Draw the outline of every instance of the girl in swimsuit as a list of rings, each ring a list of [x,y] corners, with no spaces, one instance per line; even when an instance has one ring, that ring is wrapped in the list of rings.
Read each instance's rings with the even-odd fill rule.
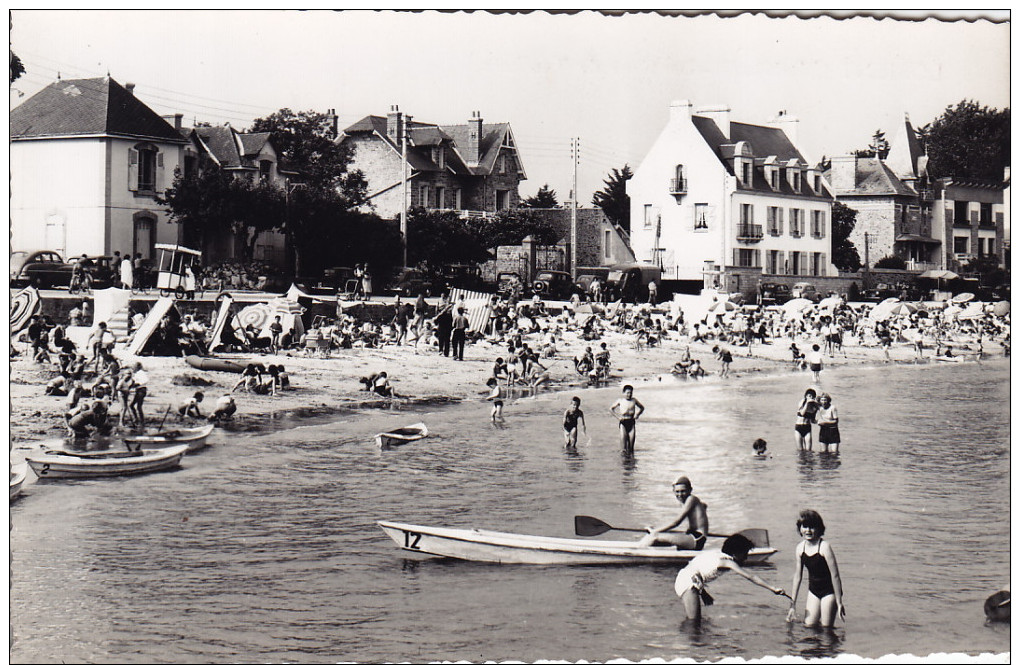
[[[809,574],[805,621],[805,626],[822,626],[828,628],[833,626],[837,615],[845,620],[845,608],[842,597],[842,587],[835,556],[830,545],[822,539],[826,527],[820,515],[812,510],[803,510],[796,524],[803,539],[798,545],[795,552],[795,571],[793,579],[793,597],[786,621],[792,622],[797,620],[796,602],[799,595],[803,574],[803,568],[807,568]]]
[[[815,401],[816,397],[816,391],[809,387],[805,392],[804,396],[797,410],[797,417],[795,421],[795,440],[800,450],[812,450],[812,440],[811,436],[812,424],[815,420],[815,415],[818,409],[818,403]]]

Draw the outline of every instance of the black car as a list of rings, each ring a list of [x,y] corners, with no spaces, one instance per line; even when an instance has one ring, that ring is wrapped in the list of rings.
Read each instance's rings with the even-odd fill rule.
[[[436,287],[438,282],[418,269],[410,268],[406,268],[399,271],[392,282],[389,290],[395,295],[400,295],[406,297],[416,297],[419,295],[431,296],[438,291]]]
[[[574,285],[570,273],[564,271],[542,270],[537,272],[531,287],[531,293],[540,297],[561,300],[568,300],[574,292]]]
[[[36,288],[53,288],[59,286],[66,287],[70,285],[72,264],[64,262],[57,252],[50,250],[39,250],[35,251],[16,251],[11,253],[10,260],[10,287],[22,287],[30,285]]]
[[[781,305],[790,300],[791,298],[789,285],[766,282],[761,284],[760,291],[760,304],[765,305]]]

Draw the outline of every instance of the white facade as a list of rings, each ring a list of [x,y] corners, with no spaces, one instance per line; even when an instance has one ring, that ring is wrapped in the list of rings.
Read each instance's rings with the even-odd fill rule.
[[[727,108],[693,112],[689,102],[673,102],[668,123],[626,185],[631,201],[631,244],[637,259],[662,265],[665,279],[700,280],[727,268],[760,269],[764,274],[836,275],[831,262],[831,200],[816,172],[799,159],[758,153],[751,141],[737,140],[737,133],[758,134],[773,141],[759,143],[770,148],[780,133],[788,151],[797,152],[781,129],[730,123]],[[701,117],[701,129],[693,120]],[[711,137],[720,137],[714,146]],[[801,221],[794,229],[795,217]]]

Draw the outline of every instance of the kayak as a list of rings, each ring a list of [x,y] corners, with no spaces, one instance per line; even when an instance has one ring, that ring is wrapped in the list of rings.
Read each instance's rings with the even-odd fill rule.
[[[246,364],[231,360],[193,355],[188,355],[185,359],[187,364],[197,369],[208,371],[219,371],[235,373],[240,373],[244,371]]]
[[[138,451],[113,451],[79,452],[56,449],[49,449],[26,456],[26,460],[36,474],[41,478],[84,478],[129,475],[172,468],[179,465],[182,457],[188,448],[187,444],[180,444],[169,448]]]
[[[380,433],[375,436],[376,443],[380,448],[397,445],[402,445],[412,441],[419,440],[428,436],[429,432],[426,426],[422,421],[413,425],[392,430]]]
[[[637,547],[636,541],[618,541],[564,538],[515,534],[484,530],[421,526],[389,521],[377,521],[378,526],[403,550],[428,555],[491,563],[550,564],[570,564],[574,565],[634,563],[685,563],[698,554],[697,550],[679,550],[672,547]],[[771,547],[756,547],[751,550],[746,563],[752,565],[765,563],[777,550]]]
[[[124,442],[129,450],[140,450],[143,445],[148,448],[164,447],[184,443],[188,445],[187,452],[193,452],[207,446],[207,438],[214,428],[214,424],[208,424],[200,427],[184,428],[155,432],[150,434],[134,435],[124,437]]]
[[[10,490],[9,501],[12,501],[20,495],[24,482],[27,476],[28,467],[27,463],[13,464],[10,469]]]

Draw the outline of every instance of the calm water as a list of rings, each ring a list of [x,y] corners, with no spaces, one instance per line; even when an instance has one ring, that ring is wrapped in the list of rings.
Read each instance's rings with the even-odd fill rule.
[[[360,414],[339,420],[292,422],[293,428],[257,436],[215,432],[211,448],[186,458],[178,471],[124,479],[34,482],[12,508],[12,662],[288,662],[550,659],[588,660],[785,655],[811,656],[1007,652],[1010,627],[985,625],[981,605],[1009,576],[1009,366],[997,363],[826,371],[822,381],[840,411],[844,443],[840,455],[800,454],[793,447],[792,415],[809,378],[806,374],[695,384],[639,384],[635,395],[647,405],[633,459],[621,457],[608,408],[619,388],[580,392],[593,440],[570,455],[563,450],[559,424],[569,394],[507,403],[505,428],[493,429],[481,402],[425,412],[431,438],[385,452],[374,447],[373,433],[420,419],[410,412]],[[697,494],[708,503],[714,531],[766,526],[779,553],[758,574],[790,588],[797,512],[809,506],[823,514],[842,575],[849,623],[826,635],[784,622],[787,602],[730,574],[711,584],[716,601],[697,632],[681,624],[682,608],[671,587],[677,569],[671,566],[567,567],[504,566],[406,557],[375,524],[376,519],[570,536],[573,514],[590,514],[624,527],[661,520],[676,506],[669,485],[680,470],[691,476]],[[773,460],[752,460],[749,443],[759,435],[768,440]]]

